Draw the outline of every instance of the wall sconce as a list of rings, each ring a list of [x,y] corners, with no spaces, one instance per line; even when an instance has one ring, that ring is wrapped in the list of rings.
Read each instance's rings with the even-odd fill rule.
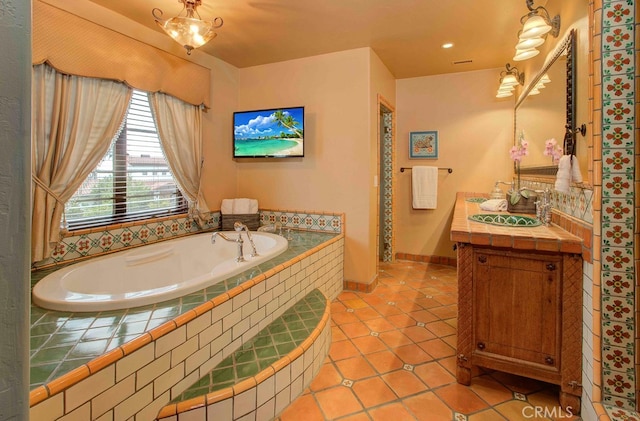
[[[537,47],[543,44],[548,33],[558,38],[560,26],[560,15],[550,18],[548,11],[542,6],[533,8],[533,0],[525,0],[529,13],[521,18],[520,21],[523,25],[522,29],[518,34],[519,41],[516,47],[516,53],[512,60],[517,61],[522,61],[533,57],[539,54]]]
[[[546,87],[546,84],[550,82],[550,80],[549,76],[545,73],[540,79],[534,87],[534,90],[538,90],[542,89]]]
[[[196,8],[201,5],[201,0],[178,0],[179,3],[183,3],[184,7],[178,16],[165,20],[162,19],[163,11],[157,7],[152,10],[152,14],[157,24],[172,38],[186,49],[189,56],[192,50],[202,46],[218,35],[213,31],[223,25],[223,18],[217,17],[212,20],[202,20]],[[186,16],[180,16],[184,10]]]
[[[500,73],[500,85],[497,92],[496,98],[504,98],[512,95],[515,90],[515,86],[524,84],[524,73],[520,73],[517,68],[513,67],[508,63],[506,65],[506,69]]]

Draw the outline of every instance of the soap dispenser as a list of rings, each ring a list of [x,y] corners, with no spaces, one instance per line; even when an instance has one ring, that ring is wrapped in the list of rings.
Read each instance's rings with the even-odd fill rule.
[[[505,194],[499,186],[501,184],[511,185],[511,183],[505,182],[499,180],[497,181],[496,181],[493,189],[490,194],[490,199],[503,199],[505,198]]]
[[[490,194],[490,199],[500,199],[504,197],[504,194],[500,187],[498,182],[496,182],[493,189]]]

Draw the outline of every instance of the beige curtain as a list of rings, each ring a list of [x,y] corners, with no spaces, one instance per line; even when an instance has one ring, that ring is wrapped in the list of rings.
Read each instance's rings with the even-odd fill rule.
[[[32,236],[31,243],[32,263],[49,257],[52,248],[60,239],[60,224],[64,209],[64,205],[98,164],[107,151],[113,138],[117,135],[125,116],[132,90],[122,83],[106,80],[65,75],[57,72],[45,63],[33,67],[32,132],[32,175],[34,182],[32,193]]]
[[[160,93],[151,93],[150,101],[162,146],[173,175],[183,195],[188,199],[190,216],[199,224],[202,220],[202,214],[210,211],[200,189],[203,162],[202,147],[202,107],[194,106],[172,96]]]

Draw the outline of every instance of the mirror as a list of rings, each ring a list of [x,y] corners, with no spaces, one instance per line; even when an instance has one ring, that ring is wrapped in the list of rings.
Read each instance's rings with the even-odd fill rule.
[[[546,141],[550,139],[555,139],[558,146],[563,149],[563,154],[576,154],[575,111],[575,30],[571,30],[565,39],[558,45],[557,49],[521,95],[515,107],[514,120],[514,141],[518,140],[523,132],[525,139],[529,141],[529,155],[522,161],[520,169],[521,174],[530,175],[547,175],[554,176],[557,171],[557,166],[553,161],[552,157],[544,154]],[[549,81],[543,83],[544,87],[539,89],[533,89],[544,79]]]

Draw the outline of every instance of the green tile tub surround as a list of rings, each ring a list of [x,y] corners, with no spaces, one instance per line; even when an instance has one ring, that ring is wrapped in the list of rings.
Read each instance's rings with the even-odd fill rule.
[[[171,403],[176,403],[232,386],[241,381],[254,376],[280,359],[286,356],[308,338],[324,316],[327,300],[321,292],[315,289],[260,332],[250,341],[244,344],[240,349],[223,360],[212,371],[192,385]]]
[[[31,305],[30,353],[30,390],[43,385],[85,364],[95,358],[122,345],[196,307],[240,285],[249,280],[274,268],[339,235],[335,234],[309,231],[294,231],[287,251],[277,257],[210,287],[180,298],[142,307],[120,310],[91,313],[73,313],[52,311]],[[50,268],[32,273],[32,285],[54,270]]]

